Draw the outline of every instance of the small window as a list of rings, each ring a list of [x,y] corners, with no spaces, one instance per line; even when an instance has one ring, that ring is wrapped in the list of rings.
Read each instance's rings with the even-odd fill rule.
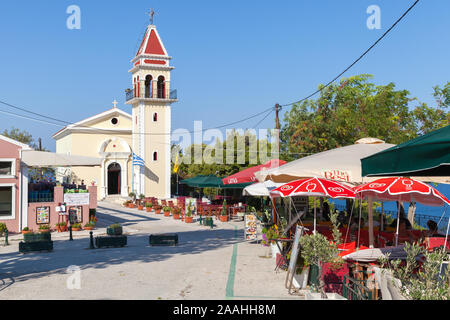
[[[1,186],[0,189],[0,218],[4,218],[13,216],[13,187],[11,186]]]
[[[0,161],[0,176],[4,175],[5,176],[12,176],[13,174],[13,162],[11,161]]]
[[[111,119],[111,123],[114,125],[117,125],[118,123],[118,119],[114,117],[114,118]]]
[[[153,154],[153,161],[157,161],[158,159],[158,153],[155,151]]]
[[[157,122],[158,120],[158,115],[159,114],[155,113],[153,115],[153,122]]]

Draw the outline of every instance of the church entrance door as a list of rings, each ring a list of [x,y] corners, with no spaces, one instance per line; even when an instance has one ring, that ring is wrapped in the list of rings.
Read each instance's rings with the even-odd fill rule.
[[[118,163],[114,163],[108,166],[108,195],[117,195],[121,193],[120,191],[121,185],[121,168],[119,164]]]

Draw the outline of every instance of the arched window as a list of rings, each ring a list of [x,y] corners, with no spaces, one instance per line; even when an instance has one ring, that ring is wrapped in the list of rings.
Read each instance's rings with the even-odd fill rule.
[[[155,152],[153,152],[153,161],[157,161],[158,159],[158,154],[155,150]]]
[[[145,98],[152,98],[152,77],[151,75],[147,75],[145,79]]]
[[[153,122],[157,122],[158,120],[158,115],[159,114],[155,113],[153,115]]]
[[[165,78],[163,76],[159,76],[158,78],[157,85],[157,98],[165,99]]]

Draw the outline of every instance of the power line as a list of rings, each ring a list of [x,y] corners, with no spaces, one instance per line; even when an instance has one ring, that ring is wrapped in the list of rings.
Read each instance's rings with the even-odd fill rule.
[[[322,91],[329,86],[340,77],[350,69],[357,63],[373,48],[396,26],[416,5],[420,0],[416,0],[413,5],[409,7],[395,23],[377,40],[357,59],[343,71],[329,82],[323,87],[322,88],[317,90],[311,94],[304,98],[295,102],[290,103],[282,105],[283,106],[289,106],[300,103],[312,97],[318,93]]]
[[[252,128],[257,129],[260,124],[275,110],[271,109],[264,118],[257,123],[257,124]]]

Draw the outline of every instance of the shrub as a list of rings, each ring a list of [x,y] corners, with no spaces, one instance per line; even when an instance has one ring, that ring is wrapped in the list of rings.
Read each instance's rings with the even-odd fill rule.
[[[95,227],[95,223],[93,222],[88,222],[90,223],[86,223],[85,226],[86,227]]]
[[[227,208],[226,210],[227,203],[225,199],[223,202],[223,204],[221,214],[222,216],[226,216],[227,214]]]
[[[151,202],[147,202],[145,205],[145,207],[150,208],[152,208],[153,204]]]
[[[143,200],[144,198],[145,200],[145,195],[144,194],[140,194],[139,197],[139,199]]]
[[[163,206],[163,211],[166,212],[170,212],[171,210],[171,208],[167,206],[165,206],[164,208]]]
[[[82,228],[82,227],[81,223],[76,223],[72,225],[72,228]]]
[[[172,214],[177,215],[179,215],[181,212],[181,208],[177,207],[173,207],[172,210]]]
[[[65,222],[59,222],[61,223],[57,223],[56,225],[62,227],[68,226],[67,225],[67,223]]]
[[[112,229],[119,228],[122,226],[118,223],[116,223],[111,225],[108,227]]]
[[[3,234],[7,229],[6,224],[4,223],[0,223],[0,236],[4,235]]]
[[[21,230],[24,231],[30,231],[29,227],[25,227]]]

